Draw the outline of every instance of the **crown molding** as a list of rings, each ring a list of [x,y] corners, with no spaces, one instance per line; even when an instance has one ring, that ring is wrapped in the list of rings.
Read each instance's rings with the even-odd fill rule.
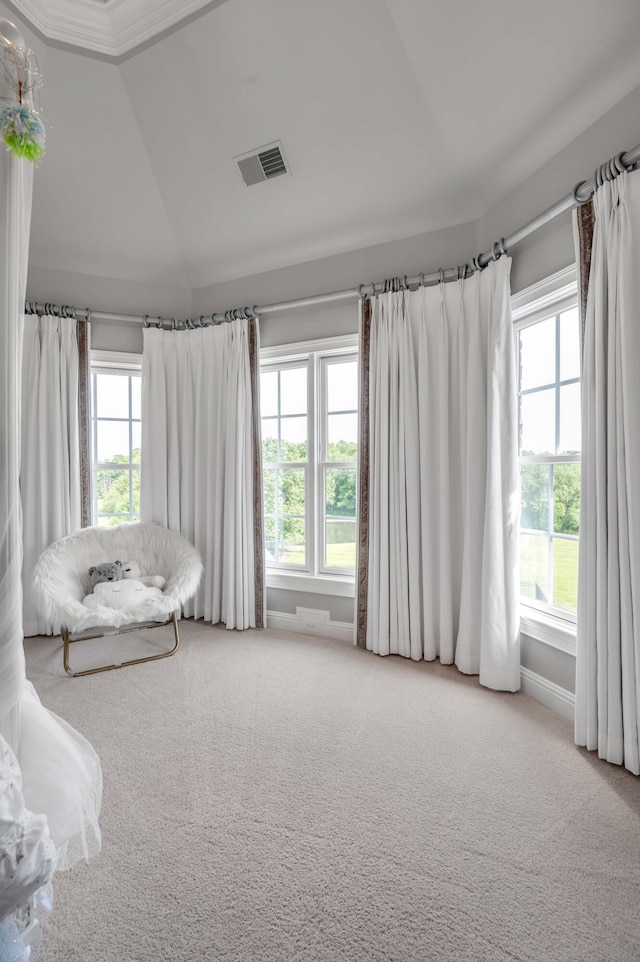
[[[178,25],[211,4],[211,0],[12,0],[12,6],[46,39],[66,44],[109,57],[118,58]]]

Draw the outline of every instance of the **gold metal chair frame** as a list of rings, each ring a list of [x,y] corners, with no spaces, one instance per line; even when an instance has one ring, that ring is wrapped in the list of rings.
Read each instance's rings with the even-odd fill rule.
[[[77,637],[72,637],[67,626],[62,626],[61,631],[63,642],[63,661],[65,672],[72,677],[78,677],[135,665],[172,656],[179,649],[180,641],[177,613],[175,610],[168,620],[161,622],[154,621],[137,623],[107,630],[96,634],[80,633]],[[74,642],[156,628],[165,626],[173,622],[175,642],[171,650],[148,656],[80,671],[73,671],[69,664],[70,646]]]

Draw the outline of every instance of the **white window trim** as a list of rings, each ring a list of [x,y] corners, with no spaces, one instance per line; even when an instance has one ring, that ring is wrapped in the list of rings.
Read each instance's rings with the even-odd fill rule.
[[[342,597],[355,597],[355,572],[351,574],[343,572],[320,572],[315,575],[307,571],[279,567],[276,563],[272,565],[265,565],[265,579],[267,588],[298,591]],[[261,348],[260,355],[261,369],[268,369],[271,362],[306,360],[310,353],[344,354],[351,353],[359,348],[359,334],[351,334],[310,340]],[[310,448],[309,470],[314,470],[317,476],[314,443]],[[310,395],[314,390],[316,398],[315,384],[309,383],[308,387]],[[308,529],[313,541],[315,525]],[[314,512],[314,506],[309,502],[308,511]],[[318,417],[314,398],[314,411]],[[315,552],[316,547],[314,542],[311,549]],[[315,432],[315,424],[309,427]]]
[[[511,301],[514,329],[518,331],[575,305],[577,298],[577,272],[575,264],[571,265],[513,295]],[[537,607],[533,601],[531,604],[521,601],[520,606],[520,633],[571,655],[576,654],[576,627],[575,616],[562,612],[555,613],[547,608],[543,610]],[[557,461],[564,460],[558,456]]]

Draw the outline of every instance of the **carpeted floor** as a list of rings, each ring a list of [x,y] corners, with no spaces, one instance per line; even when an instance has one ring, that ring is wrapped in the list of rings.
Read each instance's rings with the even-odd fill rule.
[[[183,621],[183,646],[174,658],[86,678],[71,679],[63,674],[59,639],[29,639],[26,643],[28,673],[44,703],[80,730],[98,749],[104,768],[103,851],[94,862],[55,877],[55,907],[32,958],[34,962],[377,962],[528,960],[559,962],[635,962],[640,958],[640,780],[573,746],[571,725],[527,696],[490,692],[452,668],[372,655],[340,643],[271,631],[239,633]]]

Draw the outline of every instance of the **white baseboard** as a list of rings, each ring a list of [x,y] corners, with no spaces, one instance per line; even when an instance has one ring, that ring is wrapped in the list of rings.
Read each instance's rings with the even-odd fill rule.
[[[296,607],[296,614],[281,612],[267,611],[266,628],[290,631],[333,639],[353,644],[354,640],[354,625],[330,620],[330,613],[326,611]]]
[[[521,679],[522,691],[549,708],[557,712],[569,721],[573,722],[575,713],[575,695],[538,674],[522,666],[521,671]]]

